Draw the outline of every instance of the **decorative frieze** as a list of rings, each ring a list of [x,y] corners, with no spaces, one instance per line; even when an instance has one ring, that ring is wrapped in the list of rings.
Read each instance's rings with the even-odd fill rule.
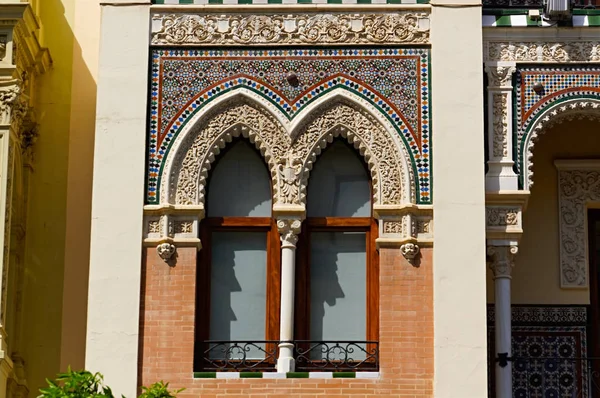
[[[558,63],[567,62],[600,62],[600,42],[596,41],[579,41],[545,42],[541,41],[531,42],[499,42],[491,41],[484,44],[484,59],[491,61],[539,62],[554,62]]]
[[[429,40],[429,15],[424,12],[407,11],[392,13],[333,13],[272,15],[272,14],[255,15],[249,14],[200,14],[174,13],[153,15],[151,41],[152,45],[212,45],[221,46],[263,44],[273,45],[320,44],[427,44]]]

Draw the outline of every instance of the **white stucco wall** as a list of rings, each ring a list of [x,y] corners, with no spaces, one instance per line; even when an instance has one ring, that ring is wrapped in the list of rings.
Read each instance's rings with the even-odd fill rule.
[[[138,349],[141,261],[142,215],[144,191],[146,108],[149,45],[148,34],[150,0],[143,5],[123,5],[119,6],[105,5],[102,9],[102,15],[94,169],[92,212],[92,223],[86,358],[86,369],[102,372],[108,385],[112,387],[115,395],[137,396]]]
[[[434,391],[437,398],[481,398],[487,396],[487,366],[485,288],[485,244],[483,108],[483,85],[481,8],[466,0],[456,0],[447,5],[433,4],[431,27],[432,55],[432,100],[434,215],[434,345],[435,367]]]

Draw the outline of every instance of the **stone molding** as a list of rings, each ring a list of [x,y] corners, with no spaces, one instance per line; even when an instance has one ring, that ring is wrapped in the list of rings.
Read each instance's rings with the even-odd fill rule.
[[[231,13],[219,15],[212,13],[157,13],[152,16],[151,45],[195,46],[200,45],[231,46],[264,44],[275,45],[347,44],[415,44],[420,45],[429,43],[429,16],[427,12],[407,11],[400,11],[392,13],[318,13],[254,14]]]
[[[596,41],[550,41],[546,42],[540,40],[535,42],[521,41],[484,41],[484,61],[502,61],[525,62],[548,63],[585,62],[600,62],[600,42]]]
[[[589,204],[593,202],[600,203],[600,160],[558,160],[554,163],[558,170],[559,210],[560,258],[561,288],[585,288],[589,286],[587,241],[586,237],[587,211]]]
[[[523,175],[524,189],[530,190],[534,183],[533,177],[534,173],[533,150],[540,136],[546,131],[555,125],[568,121],[579,119],[584,119],[600,121],[600,99],[588,99],[575,99],[562,102],[549,107],[535,120],[529,130],[529,132],[525,138],[523,160],[524,166],[522,171]]]
[[[518,252],[518,245],[498,246],[491,245],[487,247],[487,260],[486,260],[488,267],[492,270],[494,279],[501,278],[511,278],[512,270],[514,266],[514,261],[515,257]]]

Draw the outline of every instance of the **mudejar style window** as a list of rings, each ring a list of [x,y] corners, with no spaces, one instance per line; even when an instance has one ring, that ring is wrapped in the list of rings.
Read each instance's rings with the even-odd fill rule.
[[[279,235],[271,217],[272,201],[271,182],[268,170],[258,152],[245,139],[236,139],[221,155],[211,173],[207,189],[207,216],[201,223],[200,231],[203,247],[198,264],[196,314],[195,370],[216,370],[239,369],[272,370],[276,358],[279,318],[279,298],[280,252]]]
[[[296,370],[378,369],[379,284],[378,257],[376,250],[377,225],[372,216],[372,189],[368,171],[356,151],[341,139],[337,139],[327,148],[316,162],[309,179],[307,201],[307,215],[298,246],[298,260],[296,282]]]

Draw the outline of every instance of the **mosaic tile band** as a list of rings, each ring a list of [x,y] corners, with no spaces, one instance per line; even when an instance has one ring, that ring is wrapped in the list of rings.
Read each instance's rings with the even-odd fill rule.
[[[222,95],[241,88],[251,91],[291,120],[304,108],[319,98],[337,89],[349,91],[366,101],[385,117],[401,137],[407,149],[416,179],[417,203],[431,204],[432,191],[430,151],[429,70],[429,51],[425,49],[386,49],[208,50],[186,50],[154,49],[152,55],[151,98],[147,187],[147,203],[154,204],[159,202],[160,178],[165,158],[173,141],[189,120],[207,104]],[[294,72],[301,83],[296,88],[287,82],[287,76]]]
[[[577,98],[593,98],[600,99],[600,66],[578,67],[563,66],[559,68],[553,67],[519,67],[516,74],[516,124],[514,133],[516,137],[514,150],[517,156],[517,166],[520,173],[521,184],[523,184],[524,156],[524,146],[535,120],[549,107],[561,101]],[[544,90],[540,95],[533,90],[533,86],[538,82],[543,85]]]

